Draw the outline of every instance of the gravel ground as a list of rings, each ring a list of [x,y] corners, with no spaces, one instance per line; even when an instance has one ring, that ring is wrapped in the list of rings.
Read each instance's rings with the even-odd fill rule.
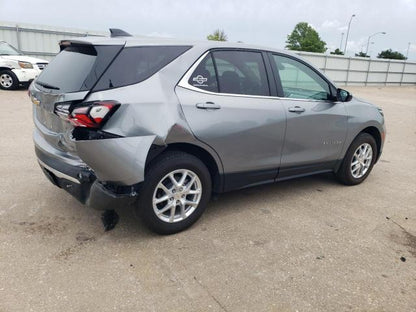
[[[338,184],[331,174],[310,177],[228,193],[211,202],[201,220],[190,229],[177,235],[159,236],[152,234],[134,220],[132,212],[127,209],[120,211],[120,222],[113,231],[105,232],[98,212],[84,207],[68,194],[52,185],[43,175],[36,161],[32,140],[31,106],[26,90],[0,92],[0,311],[300,311],[416,311],[416,87],[350,87],[350,91],[383,107],[387,123],[387,140],[383,156],[367,180],[359,186],[349,187]]]

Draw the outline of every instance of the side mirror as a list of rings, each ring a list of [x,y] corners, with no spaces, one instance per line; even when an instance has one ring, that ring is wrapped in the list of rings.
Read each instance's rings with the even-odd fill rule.
[[[337,97],[338,101],[345,102],[347,102],[351,100],[352,98],[352,94],[351,94],[347,91],[343,89],[338,88],[337,91]]]

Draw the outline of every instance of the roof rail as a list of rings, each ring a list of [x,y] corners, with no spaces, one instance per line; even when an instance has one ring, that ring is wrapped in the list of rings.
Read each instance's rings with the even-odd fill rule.
[[[110,31],[111,37],[124,37],[129,36],[131,37],[132,35],[120,29],[115,28],[111,28],[109,29]]]

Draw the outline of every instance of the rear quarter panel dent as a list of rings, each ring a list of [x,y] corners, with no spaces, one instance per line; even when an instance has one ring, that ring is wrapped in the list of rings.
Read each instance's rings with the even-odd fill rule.
[[[99,140],[77,141],[76,146],[80,158],[93,170],[100,181],[112,182],[124,185],[132,185],[144,181],[144,171],[147,157],[150,147],[153,143],[156,137],[155,135],[149,135],[147,136],[133,137]]]

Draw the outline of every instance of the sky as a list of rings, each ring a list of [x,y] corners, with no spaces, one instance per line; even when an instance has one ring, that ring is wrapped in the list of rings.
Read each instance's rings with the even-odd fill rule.
[[[348,23],[352,15],[356,14],[351,23],[346,55],[352,56],[361,51],[365,52],[369,36],[379,32],[386,32],[386,34],[377,34],[370,39],[369,54],[375,58],[379,52],[390,48],[405,55],[410,42],[409,60],[416,61],[416,0],[250,0],[176,0],[172,1],[154,0],[119,0],[115,1],[97,0],[72,0],[68,1],[50,0],[0,0],[0,21],[48,25],[99,31],[105,31],[109,28],[121,28],[132,34],[203,40],[216,29],[223,29],[231,42],[241,42],[276,48],[285,48],[287,37],[298,22],[307,22],[312,25],[327,44],[328,52],[340,47],[342,35],[344,32],[342,50],[344,49]]]

